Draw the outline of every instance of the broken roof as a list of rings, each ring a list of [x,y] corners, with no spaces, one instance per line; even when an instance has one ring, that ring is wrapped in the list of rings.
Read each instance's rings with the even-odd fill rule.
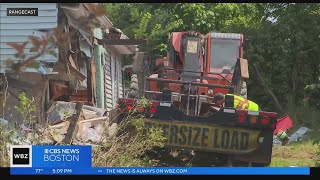
[[[79,21],[80,17],[88,17],[95,12],[92,5],[99,5],[99,3],[69,3],[67,4],[63,3],[58,5],[60,6],[58,7],[62,8],[66,15],[71,25],[77,28],[82,35],[89,41],[90,37],[93,33],[91,29],[95,27],[94,24],[99,24],[100,27],[104,33],[108,32],[110,28],[111,29],[116,29],[112,23],[108,18],[106,15],[93,18],[90,19],[90,24],[86,27],[81,27]],[[111,45],[111,46],[122,54],[134,54],[136,51],[136,45]],[[129,39],[126,35],[122,33],[120,39]]]

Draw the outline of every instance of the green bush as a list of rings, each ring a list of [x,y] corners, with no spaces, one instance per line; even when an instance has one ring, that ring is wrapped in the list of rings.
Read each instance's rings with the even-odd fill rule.
[[[146,156],[146,152],[155,148],[160,147],[160,148],[164,147],[163,141],[165,140],[162,134],[163,134],[162,129],[158,128],[151,128],[146,134],[144,123],[146,119],[142,116],[133,116],[131,113],[127,118],[122,121],[117,129],[118,133],[116,139],[112,141],[108,141],[107,143],[102,143],[97,147],[93,147],[93,166],[104,167],[110,167],[114,166],[121,167],[128,167],[132,166],[137,167],[142,167],[151,166],[155,165],[153,161]],[[148,106],[148,102],[146,99],[142,99],[137,106]],[[107,130],[105,133],[108,134]]]

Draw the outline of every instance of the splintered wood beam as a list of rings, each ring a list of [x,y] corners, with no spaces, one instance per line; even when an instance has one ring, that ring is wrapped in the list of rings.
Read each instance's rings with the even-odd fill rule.
[[[82,111],[83,103],[76,103],[75,110],[76,110],[76,114],[73,115],[70,121],[70,123],[69,127],[67,131],[67,133],[64,139],[64,143],[69,144],[73,141],[72,140],[75,136],[77,132],[76,129],[80,127],[78,127],[78,122],[79,122],[82,115]]]
[[[90,122],[100,120],[108,119],[108,117],[100,117],[96,118],[88,119],[80,121],[80,123]]]
[[[147,40],[145,39],[97,39],[99,45],[132,45],[147,44]]]
[[[70,65],[69,68],[79,79],[80,81],[84,81],[86,78],[87,77],[78,70],[76,65],[73,59],[72,58],[71,54],[69,57],[69,62],[68,64]]]
[[[84,81],[86,78],[86,76],[84,75],[78,70],[72,66],[69,66],[69,67],[72,72],[73,73],[78,77],[80,81]]]

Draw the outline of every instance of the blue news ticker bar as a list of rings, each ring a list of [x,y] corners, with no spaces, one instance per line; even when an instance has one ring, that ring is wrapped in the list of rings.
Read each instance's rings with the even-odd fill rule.
[[[11,168],[10,171],[11,175],[310,175],[310,168],[306,167],[291,167],[287,168],[283,167],[265,167],[267,168],[259,167],[251,167],[247,168],[245,167],[237,167],[233,168],[227,167],[211,167],[213,168],[191,167],[186,168],[184,167],[156,167],[152,168],[132,167],[125,168],[119,167],[120,168],[110,167],[106,167],[104,168]]]

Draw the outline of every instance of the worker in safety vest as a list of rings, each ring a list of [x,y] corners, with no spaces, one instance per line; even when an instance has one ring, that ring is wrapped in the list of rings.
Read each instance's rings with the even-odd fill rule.
[[[237,109],[253,111],[258,111],[260,110],[259,106],[255,103],[240,96],[239,96],[232,94],[226,94],[226,96],[232,96],[234,100],[234,108]],[[218,93],[214,95],[214,103],[220,107],[222,107],[224,105],[225,101],[225,95],[221,93]]]
[[[286,142],[287,144],[290,138],[287,134],[286,131],[279,131],[276,135],[277,138],[279,138],[282,144],[282,146],[286,144]]]

